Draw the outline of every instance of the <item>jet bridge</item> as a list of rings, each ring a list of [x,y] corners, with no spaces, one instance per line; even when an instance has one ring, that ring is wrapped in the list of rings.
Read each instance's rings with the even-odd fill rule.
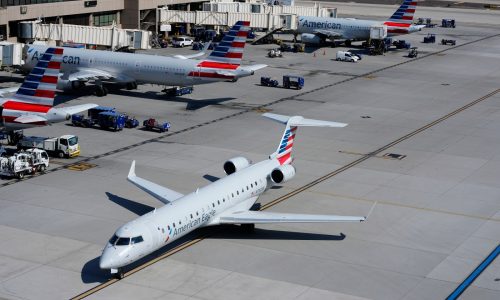
[[[159,8],[159,25],[179,23],[199,25],[226,26],[230,26],[240,20],[245,20],[250,21],[250,27],[262,29],[269,32],[277,29],[288,30],[297,30],[297,16],[336,17],[336,8],[325,8],[318,4],[311,6],[268,5],[264,3],[213,2],[203,4],[203,11],[188,11],[168,10],[168,8]]]

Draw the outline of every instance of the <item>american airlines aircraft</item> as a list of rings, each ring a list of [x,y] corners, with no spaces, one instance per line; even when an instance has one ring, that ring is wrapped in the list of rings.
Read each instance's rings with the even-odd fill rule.
[[[292,165],[292,149],[298,126],[333,127],[343,127],[348,124],[309,119],[298,116],[292,117],[267,113],[264,116],[286,125],[283,135],[276,151],[263,161],[253,164],[245,157],[235,157],[225,162],[223,166],[227,176],[216,181],[189,194],[185,195],[136,176],[135,169],[135,162],[133,160],[127,180],[166,205],[127,223],[119,228],[108,242],[104,249],[100,258],[100,268],[109,270],[119,278],[123,277],[123,267],[128,265],[197,229],[201,227],[223,224],[240,224],[248,229],[254,229],[254,224],[269,223],[296,222],[300,223],[313,222],[358,222],[365,221],[367,217],[357,216],[317,215],[254,211],[250,210],[261,194],[274,185],[283,183],[293,178],[295,174],[295,169]]]
[[[25,79],[23,84],[18,88],[13,96],[0,99],[0,113],[3,124],[2,130],[8,132],[11,143],[16,142],[14,131],[33,127],[50,125],[50,124],[67,120],[74,114],[97,106],[97,104],[85,104],[74,106],[55,108],[53,106],[54,99],[59,76],[59,72],[65,49],[61,48],[47,48],[44,53],[40,55],[36,65]]]
[[[313,17],[299,17],[297,32],[301,34],[301,41],[305,43],[315,44],[319,44],[323,42],[327,39],[334,41],[336,39],[344,39],[347,47],[351,46],[351,41],[365,41],[370,39],[370,29],[374,26],[387,25],[387,36],[393,36],[407,34],[419,31],[426,26],[422,25],[413,25],[412,23],[417,4],[417,0],[404,0],[404,2],[388,20],[384,22],[372,20],[360,20],[349,18],[335,18]]]
[[[202,60],[191,59],[205,53],[200,53],[186,56],[178,55],[172,57],[82,49],[66,48],[62,63],[62,77],[57,88],[64,90],[68,90],[81,88],[86,82],[91,81],[96,82],[96,96],[103,96],[107,95],[107,89],[103,86],[102,82],[112,82],[125,84],[128,89],[136,89],[138,83],[147,83],[172,86],[190,86],[211,83],[221,81],[235,81],[239,78],[253,75],[256,70],[266,67],[266,65],[261,64],[246,66],[240,66],[250,24],[250,21],[238,21],[230,30],[223,39],[207,58]],[[47,47],[38,45],[30,45],[27,51],[25,69],[31,69]]]

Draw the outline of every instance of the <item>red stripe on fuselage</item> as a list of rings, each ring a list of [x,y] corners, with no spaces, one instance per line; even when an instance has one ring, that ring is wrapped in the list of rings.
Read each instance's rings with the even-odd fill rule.
[[[46,113],[52,108],[51,106],[36,104],[21,102],[12,101],[8,101],[3,104],[4,109],[21,111],[34,112],[42,113]]]
[[[62,48],[56,48],[54,52],[54,54],[58,55],[62,55],[63,54],[63,50],[65,49]]]
[[[235,70],[240,66],[236,64],[223,63],[210,61],[203,61],[196,66],[201,67],[209,68],[224,69],[228,69]]]
[[[400,23],[387,21],[383,24],[391,27],[409,27],[412,25],[408,23]]]

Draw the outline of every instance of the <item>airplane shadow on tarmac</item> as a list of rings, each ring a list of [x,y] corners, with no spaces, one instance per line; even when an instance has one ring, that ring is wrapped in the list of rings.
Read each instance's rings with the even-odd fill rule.
[[[286,231],[257,228],[251,233],[242,232],[240,226],[234,225],[219,225],[198,229],[162,248],[126,267],[124,271],[126,272],[155,258],[182,244],[198,238],[211,239],[222,239],[275,240],[305,240],[340,241],[345,239],[346,235],[342,233],[336,235]],[[82,269],[81,274],[82,282],[86,283],[105,282],[111,277],[109,271],[99,269],[99,256],[85,263]],[[125,208],[138,215],[142,215],[155,209],[154,208],[110,193],[106,193],[109,200]]]

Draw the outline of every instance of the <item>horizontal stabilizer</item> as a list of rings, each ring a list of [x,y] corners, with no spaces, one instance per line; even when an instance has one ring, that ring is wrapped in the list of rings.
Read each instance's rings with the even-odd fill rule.
[[[281,213],[254,211],[243,211],[241,212],[236,212],[225,216],[221,216],[219,223],[222,224],[248,224],[271,223],[308,223],[331,222],[361,222],[366,220],[366,217],[362,216],[349,216],[327,215],[301,214]]]
[[[84,104],[73,106],[63,107],[55,108],[67,114],[71,115],[79,113],[86,110],[91,109],[98,106],[97,104],[90,103],[88,104]]]
[[[270,113],[264,113],[262,116],[266,117],[273,120],[283,124],[287,124],[290,126],[305,126],[328,127],[344,127],[349,124],[343,123],[326,121],[310,119],[303,118],[302,116],[288,116]]]
[[[41,122],[47,122],[47,119],[41,116],[33,114],[28,114],[26,115],[22,115],[13,120],[15,121],[14,122],[22,123],[25,124]]]
[[[205,44],[203,48],[200,52],[194,54],[188,55],[174,55],[173,57],[180,59],[190,59],[198,57],[205,55],[211,43],[211,41],[210,41],[206,43]]]
[[[252,65],[241,67],[244,69],[250,71],[256,71],[263,68],[267,67],[267,65],[265,64],[254,64],[256,65]]]
[[[157,184],[136,176],[135,171],[135,160],[131,163],[131,167],[127,178],[129,182],[131,182],[142,190],[149,194],[163,203],[168,204],[184,196],[183,194],[177,192],[167,188],[161,186]]]

